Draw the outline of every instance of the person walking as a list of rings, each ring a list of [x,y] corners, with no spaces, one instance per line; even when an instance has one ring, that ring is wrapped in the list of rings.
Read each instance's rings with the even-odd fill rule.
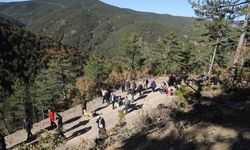
[[[134,97],[136,93],[136,85],[135,81],[133,81],[131,87],[130,92],[132,99],[131,101],[134,102],[135,98],[134,100]]]
[[[144,87],[142,87],[146,90],[148,88],[148,84],[149,82],[147,78],[144,78],[143,83]]]
[[[125,82],[125,91],[128,92],[129,92],[130,87],[130,83],[127,79]]]
[[[176,76],[172,74],[170,74],[168,84],[170,86],[174,86],[174,85],[176,81]]]
[[[55,112],[51,111],[51,109],[48,109],[48,113],[50,121],[51,128],[54,129],[52,128],[56,128],[55,119],[54,113]]]
[[[111,100],[113,109],[115,109],[115,105],[117,97],[116,96],[114,93],[111,93]]]
[[[106,94],[105,97],[107,104],[108,106],[110,103],[110,99],[111,101],[110,97],[111,99],[111,91],[112,90],[108,89]]]
[[[57,130],[57,135],[62,137],[66,137],[65,136],[63,133],[63,120],[62,116],[58,113],[56,113],[56,118],[57,128],[56,132]]]
[[[96,121],[96,122],[98,126],[99,130],[104,130],[106,133],[105,122],[105,121],[103,117],[99,116],[98,117]]]
[[[139,91],[139,96],[141,96],[143,88],[142,84],[140,83],[137,88],[138,93]]]
[[[121,84],[121,88],[122,92],[125,92],[125,85],[126,81],[123,81],[122,86]]]
[[[131,86],[132,90],[136,90],[136,82],[134,80],[132,83],[132,88]]]
[[[129,107],[130,103],[129,98],[128,100],[128,96],[127,95],[123,101],[125,114],[129,113],[128,112]]]
[[[118,96],[117,99],[117,108],[119,109],[122,104],[122,100],[121,96]]]
[[[27,142],[33,135],[31,131],[32,127],[32,126],[31,122],[26,118],[22,121],[24,121],[24,129],[26,130],[27,136]]]
[[[108,91],[103,89],[101,89],[102,94],[103,98],[102,104],[103,103],[104,105],[105,99],[107,102],[106,95]]]
[[[87,100],[83,100],[82,105],[81,103],[82,115],[84,115],[84,112],[87,111]]]
[[[155,92],[156,88],[156,83],[154,79],[151,83],[151,86],[150,86],[153,92]]]
[[[4,136],[1,134],[0,135],[0,150],[8,150],[6,148],[6,144]]]

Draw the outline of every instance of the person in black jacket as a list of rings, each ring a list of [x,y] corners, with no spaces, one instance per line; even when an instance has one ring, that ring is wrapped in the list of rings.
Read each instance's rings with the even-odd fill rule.
[[[84,115],[84,112],[87,111],[87,100],[83,100],[82,105],[81,103],[82,115]]]
[[[63,123],[62,116],[58,113],[56,113],[57,130],[56,128],[56,130],[58,135],[64,137],[66,136],[64,135],[62,129],[63,131]]]
[[[140,83],[137,88],[137,90],[139,94],[140,97],[142,95],[143,85]]]
[[[106,131],[105,125],[105,121],[103,117],[99,116],[98,117],[96,123],[97,123],[99,130],[105,129],[103,130]]]
[[[0,150],[7,150],[6,147],[6,145],[4,137],[1,133],[0,136]]]
[[[24,129],[26,130],[27,134],[27,140],[29,140],[33,135],[31,131],[32,127],[31,123],[26,117],[24,120]]]

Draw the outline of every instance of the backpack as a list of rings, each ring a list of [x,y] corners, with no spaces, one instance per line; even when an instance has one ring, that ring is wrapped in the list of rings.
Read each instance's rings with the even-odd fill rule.
[[[143,87],[140,83],[139,86],[137,88],[138,90],[142,90],[143,88]]]
[[[32,129],[32,123],[31,125],[30,120],[29,122],[28,120],[24,122],[24,128],[27,129]]]
[[[58,114],[56,118],[57,122],[58,125],[62,125],[62,117]]]
[[[104,122],[103,118],[102,117],[98,120],[98,124],[99,128],[104,128],[103,122]]]
[[[111,101],[114,102],[116,101],[116,95],[112,95],[111,97]]]

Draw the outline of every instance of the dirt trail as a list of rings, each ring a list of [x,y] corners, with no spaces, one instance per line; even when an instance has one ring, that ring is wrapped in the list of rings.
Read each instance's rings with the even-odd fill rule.
[[[61,113],[64,120],[64,129],[66,137],[69,139],[66,144],[57,149],[65,149],[71,147],[76,147],[85,139],[95,139],[98,133],[98,129],[96,123],[96,118],[84,117],[81,116],[81,110],[79,105],[75,107],[70,109],[66,111]],[[171,103],[171,97],[166,96],[165,94],[161,94],[158,92],[151,92],[145,94],[139,98],[137,94],[135,97],[139,99],[133,103],[135,109],[130,112],[126,115],[127,128],[131,128],[137,117],[140,110],[144,110],[149,112],[153,109],[157,107],[161,103],[167,105]],[[117,114],[118,116],[118,109],[113,110],[112,105],[108,106],[106,103],[102,104],[102,98],[98,98],[88,103],[88,111],[98,110],[95,113],[102,115],[106,122],[106,128],[108,129],[114,126],[118,123]],[[15,148],[15,146],[23,142],[26,138],[26,134],[24,130],[20,130],[13,134],[7,136],[6,139],[7,144],[7,148]],[[48,128],[50,124],[49,119],[45,119],[40,122],[33,125],[32,133],[37,134],[42,130]],[[119,90],[115,92],[116,95],[124,97],[127,94]],[[158,88],[160,83],[166,79],[162,77],[156,80]]]

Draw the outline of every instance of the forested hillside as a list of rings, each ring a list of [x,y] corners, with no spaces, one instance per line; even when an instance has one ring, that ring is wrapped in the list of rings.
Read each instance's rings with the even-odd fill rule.
[[[0,17],[0,42],[1,40],[0,49],[1,50],[0,57],[0,92],[1,98],[0,103],[1,119],[2,121],[0,127],[3,128],[3,124],[5,121],[5,126],[11,131],[15,131],[17,128],[22,126],[22,119],[28,115],[35,120],[41,119],[44,115],[43,111],[53,104],[58,104],[61,96],[63,98],[63,90],[66,91],[73,88],[75,84],[74,81],[76,77],[81,75],[82,64],[86,56],[84,51],[73,48],[67,47],[47,37],[40,37],[33,34],[20,28],[20,24],[15,22],[14,20],[7,17]],[[68,86],[72,84],[72,88]],[[64,87],[61,85],[65,83]]]
[[[142,39],[147,43],[154,43],[167,32],[171,31],[175,32],[182,38],[189,36],[193,34],[188,33],[189,26],[192,21],[192,18],[183,17],[179,17],[168,15],[162,15],[150,13],[138,12],[131,10],[118,8],[101,2],[97,0],[76,0],[72,1],[64,0],[32,0],[34,1],[29,1],[13,3],[0,3],[0,12],[19,20],[25,24],[28,30],[41,35],[50,37],[55,40],[67,45],[80,48],[83,48],[87,50],[97,50],[110,56],[119,55],[118,49],[123,37],[128,35],[132,32],[137,32]]]

